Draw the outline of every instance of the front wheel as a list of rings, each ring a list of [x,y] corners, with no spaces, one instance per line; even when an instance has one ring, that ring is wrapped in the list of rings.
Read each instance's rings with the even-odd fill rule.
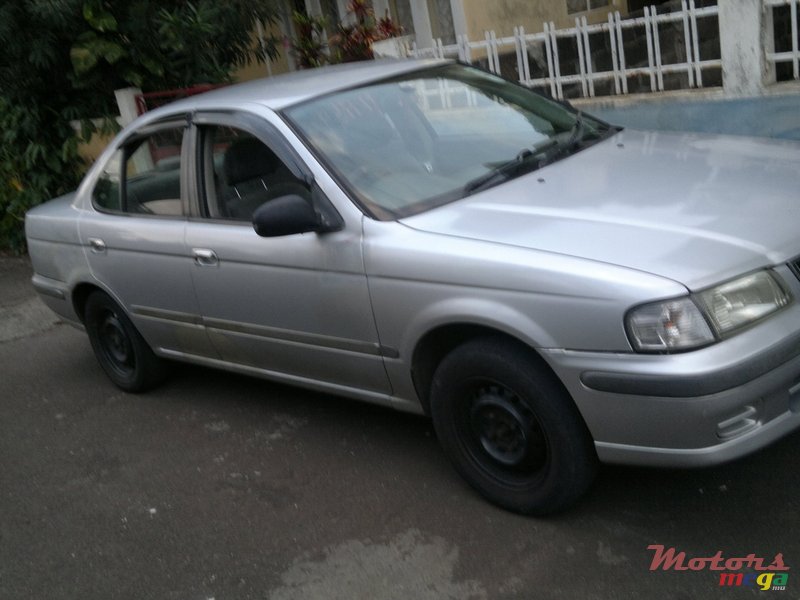
[[[569,395],[533,352],[519,344],[500,338],[480,338],[465,343],[448,354],[435,371],[431,389],[431,412],[436,433],[448,457],[467,482],[493,503],[515,512],[540,515],[566,508],[587,490],[596,475],[597,459],[592,439],[582,418]]]
[[[84,314],[84,322],[92,347],[100,365],[113,383],[123,390],[129,392],[140,392],[152,387],[162,380],[166,373],[164,361],[155,355],[122,309],[105,293],[97,291],[88,296]]]

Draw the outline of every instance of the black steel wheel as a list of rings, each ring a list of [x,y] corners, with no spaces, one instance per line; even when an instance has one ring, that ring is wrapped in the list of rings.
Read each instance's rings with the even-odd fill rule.
[[[448,457],[467,482],[488,499],[501,507],[524,514],[545,514],[565,508],[576,500],[588,489],[596,474],[597,460],[592,439],[583,420],[569,395],[531,350],[510,340],[490,337],[472,340],[458,347],[445,357],[435,371],[431,391],[431,412],[437,435]]]
[[[125,391],[132,392],[140,392],[152,387],[163,380],[166,372],[164,362],[155,355],[122,309],[105,293],[96,291],[89,296],[85,305],[84,322],[92,347],[100,365],[114,384]]]

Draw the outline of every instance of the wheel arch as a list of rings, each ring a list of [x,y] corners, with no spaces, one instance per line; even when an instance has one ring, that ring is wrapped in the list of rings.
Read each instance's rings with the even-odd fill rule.
[[[430,414],[430,388],[436,369],[446,355],[459,346],[473,339],[484,337],[501,338],[518,347],[535,361],[538,367],[550,374],[555,382],[571,397],[568,391],[559,378],[536,348],[519,336],[491,325],[466,321],[459,321],[436,326],[425,333],[417,342],[412,353],[411,366],[411,375],[414,387],[425,414]]]
[[[96,283],[83,281],[75,285],[72,290],[71,297],[72,305],[75,312],[81,323],[84,323],[86,303],[89,297],[93,292],[98,291],[102,292],[108,295],[117,302],[117,300],[114,295]]]

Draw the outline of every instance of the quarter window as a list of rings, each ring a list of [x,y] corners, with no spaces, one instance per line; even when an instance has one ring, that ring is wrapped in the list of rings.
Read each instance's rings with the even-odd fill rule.
[[[102,210],[118,212],[167,216],[179,216],[183,214],[181,195],[181,152],[183,137],[183,128],[170,128],[133,141],[117,151],[106,164],[99,178],[92,195],[95,206]]]

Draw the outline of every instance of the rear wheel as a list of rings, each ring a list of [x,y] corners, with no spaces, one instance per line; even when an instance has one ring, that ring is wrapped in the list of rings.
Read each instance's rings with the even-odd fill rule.
[[[543,514],[566,508],[587,490],[596,475],[597,459],[591,435],[571,398],[533,352],[513,342],[500,338],[479,338],[459,346],[444,358],[435,372],[431,390],[431,411],[437,435],[452,463],[469,484],[495,504],[512,511],[528,514]]]
[[[139,392],[151,388],[162,381],[166,373],[164,361],[155,355],[122,309],[105,293],[97,291],[88,296],[84,314],[84,322],[92,347],[100,365],[115,385],[127,392]]]

